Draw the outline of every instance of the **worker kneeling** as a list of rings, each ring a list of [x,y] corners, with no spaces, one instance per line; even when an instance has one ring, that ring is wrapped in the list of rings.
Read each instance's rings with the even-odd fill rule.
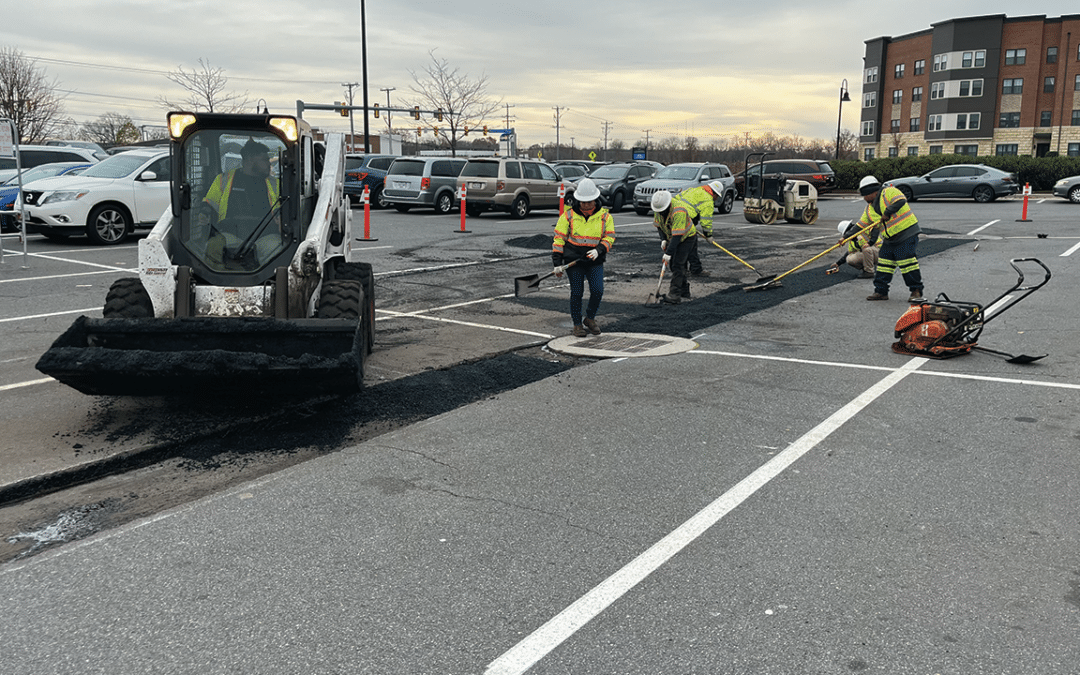
[[[880,230],[875,228],[862,233],[858,224],[846,219],[839,223],[837,228],[842,241],[851,238],[847,243],[846,251],[839,260],[826,270],[827,275],[839,272],[840,264],[844,263],[861,270],[860,279],[869,279],[874,277],[878,258],[878,253],[881,243],[881,235]]]

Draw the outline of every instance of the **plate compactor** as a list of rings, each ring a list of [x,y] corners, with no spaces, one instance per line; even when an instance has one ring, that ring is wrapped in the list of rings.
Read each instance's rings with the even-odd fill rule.
[[[781,217],[790,223],[812,224],[818,219],[817,192],[814,186],[805,181],[787,179],[781,174],[771,177],[765,177],[763,164],[765,157],[774,153],[750,153],[746,158],[744,193],[744,219],[752,223],[771,224]],[[759,157],[757,165],[753,167],[751,163],[753,157]]]
[[[139,276],[116,279],[106,297],[102,318],[80,317],[37,362],[38,370],[84,393],[99,395],[211,394],[235,391],[279,396],[354,392],[362,385],[366,355],[373,349],[374,285],[371,265],[354,259],[351,211],[343,193],[345,146],[342,134],[327,134],[325,144],[316,144],[310,125],[297,116],[174,112],[168,114],[171,164],[171,204],[139,247]]]
[[[894,336],[900,340],[892,345],[893,352],[942,359],[969,353],[974,349],[1005,357],[1009,363],[1031,363],[1047,356],[1014,355],[978,346],[977,341],[985,325],[1009,308],[1046,284],[1051,279],[1051,272],[1042,262],[1034,258],[1011,259],[1010,264],[1019,276],[1015,285],[985,307],[976,303],[951,301],[944,293],[938,295],[934,302],[925,302],[908,309],[896,323]],[[1039,284],[1025,286],[1023,273],[1017,263],[1035,263],[1046,273],[1043,279]],[[987,317],[988,310],[992,316]]]

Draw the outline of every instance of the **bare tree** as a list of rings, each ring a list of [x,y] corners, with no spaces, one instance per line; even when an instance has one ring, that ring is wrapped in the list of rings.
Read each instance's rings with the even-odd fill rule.
[[[159,96],[159,103],[164,107],[171,110],[190,110],[196,112],[241,112],[251,107],[251,102],[247,90],[241,94],[225,90],[229,79],[224,74],[224,68],[211,67],[210,63],[199,58],[199,68],[188,72],[180,65],[176,71],[170,71],[166,76],[169,80],[183,88],[187,93],[186,97],[177,101],[171,100],[164,96]]]
[[[419,73],[409,70],[414,82],[409,89],[420,98],[411,105],[419,105],[420,109],[442,110],[442,121],[429,118],[417,123],[432,129],[438,129],[438,134],[446,139],[452,154],[456,155],[459,136],[463,135],[465,128],[475,129],[480,127],[486,118],[500,107],[501,101],[492,101],[487,94],[487,75],[472,80],[466,75],[458,75],[458,68],[451,69],[446,59],[437,59],[432,51],[428,53],[432,61]]]
[[[33,143],[43,141],[53,134],[62,120],[63,110],[62,98],[57,93],[57,81],[47,81],[44,70],[38,68],[35,61],[24,56],[21,51],[13,47],[2,47],[0,51],[0,115],[15,121],[20,143]]]
[[[119,145],[135,143],[141,141],[141,135],[139,130],[134,124],[130,117],[113,112],[109,112],[100,116],[97,120],[86,122],[82,125],[79,136],[85,140],[93,141],[105,146],[112,145]]]

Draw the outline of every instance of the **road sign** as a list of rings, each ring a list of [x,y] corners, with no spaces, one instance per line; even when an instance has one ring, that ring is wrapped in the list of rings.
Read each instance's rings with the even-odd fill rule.
[[[11,126],[8,120],[4,120],[0,125],[0,157],[9,158],[14,158],[14,140]]]
[[[596,151],[591,151],[589,155],[589,157],[591,161],[595,161],[597,156],[595,152]]]

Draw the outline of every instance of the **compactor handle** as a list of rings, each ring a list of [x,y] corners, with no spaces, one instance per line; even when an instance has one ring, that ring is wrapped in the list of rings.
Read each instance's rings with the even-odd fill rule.
[[[1018,280],[1016,286],[1009,292],[1018,291],[1033,291],[1037,290],[1046,284],[1052,276],[1051,272],[1047,266],[1038,259],[1034,258],[1017,258],[1010,260],[1010,264],[1018,275]],[[1041,282],[1033,286],[1022,286],[1025,278],[1023,272],[1017,264],[1024,262],[1033,262],[1040,266],[1045,272],[1045,277]]]

